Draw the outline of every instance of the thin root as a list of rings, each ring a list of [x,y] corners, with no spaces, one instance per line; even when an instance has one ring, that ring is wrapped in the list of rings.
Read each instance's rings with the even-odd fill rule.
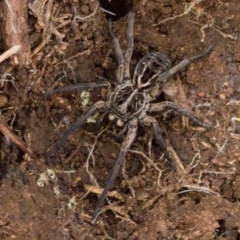
[[[135,150],[130,150],[128,151],[134,153],[139,154],[145,158],[150,164],[153,168],[159,172],[158,176],[158,180],[157,182],[158,186],[161,186],[160,181],[162,174],[162,170],[153,162],[154,161],[142,152]]]
[[[156,24],[152,25],[154,26],[157,26],[165,22],[175,20],[177,18],[178,18],[182,17],[186,15],[198,4],[203,0],[195,0],[189,4],[185,4],[185,8],[183,13],[176,16],[165,19],[161,21]]]

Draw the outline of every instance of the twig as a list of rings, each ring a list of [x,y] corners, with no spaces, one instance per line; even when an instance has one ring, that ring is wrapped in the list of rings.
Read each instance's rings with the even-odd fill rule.
[[[96,6],[91,14],[90,14],[86,16],[75,15],[73,21],[71,22],[75,22],[77,20],[84,21],[95,16],[99,7],[99,5],[96,5]]]
[[[173,148],[170,144],[168,144],[167,149],[170,154],[172,154],[172,159],[177,168],[177,172],[179,172],[181,174],[185,172],[186,172],[186,170],[182,163],[180,158],[179,158],[177,154]]]
[[[209,194],[214,194],[218,196],[219,197],[221,197],[221,195],[209,188],[210,187],[195,185],[197,184],[194,184],[190,185],[184,185],[182,186],[188,188],[188,190],[184,190],[177,193],[180,194],[188,192],[193,191],[201,192]]]
[[[218,149],[218,153],[223,153],[225,147],[229,140],[229,138],[227,138],[222,146],[221,147],[218,143],[214,144],[216,145]]]
[[[82,52],[77,53],[76,55],[72,56],[67,59],[65,59],[61,62],[57,63],[56,66],[58,65],[66,62],[73,59],[74,58],[81,56],[85,54],[90,54],[91,51],[89,51],[93,48],[93,44],[90,48]]]
[[[2,54],[0,56],[0,63],[2,62],[14,54],[16,54],[19,50],[21,47],[20,45],[16,45],[14,46]]]
[[[24,152],[25,152],[30,155],[30,157],[34,158],[35,160],[37,157],[37,156],[30,149],[26,147],[24,142],[10,130],[8,126],[4,125],[6,124],[4,123],[0,120],[0,132],[8,139],[15,144]]]

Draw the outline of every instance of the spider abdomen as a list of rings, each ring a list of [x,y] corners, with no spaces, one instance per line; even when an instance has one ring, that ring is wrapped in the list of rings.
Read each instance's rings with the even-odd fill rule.
[[[171,68],[171,63],[169,59],[164,55],[158,52],[152,52],[143,57],[138,63],[135,69],[134,74],[133,80],[134,86],[135,84],[138,89],[144,89],[148,88],[150,89],[154,83],[155,78],[165,72]]]

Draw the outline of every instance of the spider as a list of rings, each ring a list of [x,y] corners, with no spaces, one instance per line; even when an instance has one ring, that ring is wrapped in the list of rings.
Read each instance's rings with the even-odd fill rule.
[[[76,89],[83,89],[107,87],[108,89],[112,85],[114,88],[110,90],[105,101],[101,100],[93,104],[80,118],[75,121],[72,126],[49,151],[47,155],[51,157],[55,152],[68,138],[72,134],[86,123],[88,118],[97,112],[103,113],[98,121],[100,124],[107,115],[109,119],[122,129],[117,136],[125,136],[113,168],[109,175],[104,189],[96,206],[93,216],[93,223],[98,218],[101,207],[103,206],[109,190],[112,188],[115,179],[120,171],[123,161],[128,150],[136,137],[139,125],[151,127],[156,141],[166,158],[170,163],[173,170],[177,170],[174,164],[171,160],[157,120],[153,117],[150,114],[170,109],[189,118],[197,124],[207,129],[211,129],[213,125],[203,123],[192,115],[193,114],[172,102],[168,101],[161,102],[157,102],[157,97],[161,94],[164,83],[177,72],[191,63],[204,57],[213,49],[214,42],[201,54],[185,59],[175,66],[171,68],[170,60],[165,56],[158,52],[149,53],[140,60],[137,64],[131,79],[129,67],[133,49],[133,43],[134,39],[133,35],[134,27],[134,13],[131,9],[128,14],[127,45],[125,53],[123,55],[119,42],[112,29],[112,20],[108,18],[108,28],[113,41],[118,67],[116,73],[116,82],[108,81],[104,81],[92,83],[85,83],[53,90],[46,91],[44,95],[48,95],[57,93],[70,91]],[[143,77],[150,72],[150,78]]]

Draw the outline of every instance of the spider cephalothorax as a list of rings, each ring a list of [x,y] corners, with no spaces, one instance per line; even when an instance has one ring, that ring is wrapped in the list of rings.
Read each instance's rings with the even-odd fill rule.
[[[172,68],[169,59],[162,54],[157,52],[148,54],[139,61],[134,71],[133,77],[131,79],[129,67],[133,49],[133,36],[134,14],[131,10],[128,14],[127,48],[124,54],[122,53],[119,42],[112,30],[112,22],[109,18],[109,31],[112,37],[118,64],[118,68],[116,74],[116,79],[105,101],[99,101],[94,104],[85,112],[50,150],[48,153],[48,157],[52,156],[54,153],[72,133],[86,123],[88,118],[93,115],[98,111],[102,113],[99,122],[101,122],[105,116],[124,129],[118,134],[124,137],[121,147],[113,168],[109,176],[105,187],[100,197],[93,215],[93,222],[97,219],[100,210],[104,203],[108,192],[111,188],[116,177],[120,170],[126,153],[132,144],[136,136],[139,124],[152,128],[153,136],[174,170],[176,168],[169,155],[157,120],[150,115],[155,112],[161,112],[168,108],[173,110],[178,113],[188,117],[196,123],[201,126],[208,129],[213,127],[213,125],[204,124],[192,115],[192,113],[184,109],[172,102],[165,101],[160,103],[156,101],[162,90],[163,84],[167,80],[181,69],[187,66],[194,61],[200,59],[208,54],[212,49],[215,44],[211,44],[206,51],[196,56],[185,59]],[[110,82],[106,81],[100,82],[79,84],[72,87],[67,87],[60,89],[46,91],[46,95],[77,89],[79,90],[93,88],[106,87],[110,87]]]
[[[118,85],[115,92],[110,93],[111,108],[114,113],[122,120],[126,120],[130,117],[139,116],[145,108],[147,103],[149,103],[157,97],[161,92],[162,84],[164,81],[160,80],[159,76],[163,73],[170,69],[171,65],[169,59],[160,53],[156,52],[157,53],[151,53],[143,57],[138,63],[135,69],[133,79],[123,80],[123,84]],[[147,71],[149,72],[149,78],[145,79],[144,76]]]

